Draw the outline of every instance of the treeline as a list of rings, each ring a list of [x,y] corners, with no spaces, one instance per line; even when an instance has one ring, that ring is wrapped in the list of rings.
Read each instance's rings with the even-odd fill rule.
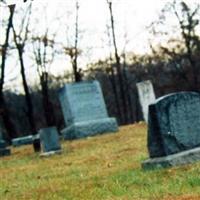
[[[109,115],[116,117],[120,125],[133,123],[142,120],[141,110],[139,105],[136,87],[136,83],[145,80],[151,80],[157,97],[173,92],[181,91],[185,90],[200,91],[200,46],[199,25],[199,14],[200,6],[198,5],[191,8],[183,2],[175,1],[166,5],[162,12],[158,21],[152,23],[149,29],[155,38],[166,34],[166,26],[163,30],[162,27],[166,22],[168,13],[172,13],[177,22],[176,26],[176,30],[179,34],[169,38],[164,44],[156,45],[150,43],[152,53],[148,55],[137,55],[132,52],[120,51],[117,46],[117,39],[115,33],[115,17],[113,13],[112,1],[108,1],[108,8],[110,15],[110,24],[108,36],[112,42],[109,44],[114,50],[106,58],[95,63],[89,63],[86,70],[80,69],[77,60],[83,50],[78,48],[79,36],[79,25],[78,21],[79,7],[78,1],[76,1],[75,12],[76,10],[75,30],[74,45],[69,47],[65,45],[61,46],[55,41],[56,33],[50,36],[48,27],[43,35],[33,35],[29,28],[32,11],[30,4],[23,18],[23,24],[19,27],[14,23],[15,5],[9,6],[9,14],[5,30],[5,39],[1,47],[1,69],[0,92],[0,105],[1,127],[3,134],[7,140],[16,137],[28,134],[36,134],[38,129],[49,126],[57,126],[59,130],[65,126],[63,116],[58,98],[58,90],[65,83],[75,81],[96,79],[100,81],[105,99]],[[20,68],[22,84],[24,95],[11,92],[4,89],[6,62],[14,48]],[[49,67],[53,62],[55,57],[60,55],[61,48],[69,57],[72,64],[72,71],[59,76],[55,76],[50,73]],[[37,74],[39,81],[34,86],[28,85],[28,78],[26,72],[25,62],[27,47],[29,48],[36,67]]]
[[[183,57],[181,61],[184,72],[187,77],[188,81],[185,80],[185,77],[176,70],[175,61],[173,59],[168,61],[159,59],[157,61],[152,57],[141,58],[129,55],[129,63],[132,59],[133,64],[124,63],[122,70],[124,81],[124,85],[123,85],[125,93],[126,107],[127,112],[122,115],[119,115],[116,100],[118,97],[118,102],[121,109],[124,104],[119,96],[119,84],[116,80],[115,83],[113,79],[117,80],[117,76],[112,74],[110,69],[116,67],[115,63],[111,64],[107,62],[108,60],[89,65],[87,70],[83,71],[83,80],[90,80],[97,79],[101,84],[105,100],[109,115],[116,117],[120,125],[134,123],[143,120],[136,87],[136,83],[145,80],[151,80],[153,84],[156,96],[159,97],[169,93],[181,91],[197,91],[200,92],[200,83],[198,80],[197,90],[196,90],[190,85],[193,85],[192,71]],[[8,91],[4,94],[9,108],[13,123],[16,127],[17,133],[16,137],[31,133],[25,110],[25,96],[16,94]],[[56,120],[56,126],[60,130],[65,127],[63,115],[58,98],[58,94],[59,90],[65,83],[70,82],[73,74],[69,74],[55,77],[52,76],[50,80],[49,94],[53,107]],[[37,130],[47,126],[45,121],[44,114],[45,111],[42,102],[42,95],[40,90],[36,86],[31,89],[31,96],[34,107],[34,118]],[[198,64],[200,67],[200,60],[198,56],[196,56]],[[117,91],[117,97],[113,85],[115,84]],[[200,80],[200,72],[197,79]],[[6,135],[6,130],[4,130],[4,134]]]

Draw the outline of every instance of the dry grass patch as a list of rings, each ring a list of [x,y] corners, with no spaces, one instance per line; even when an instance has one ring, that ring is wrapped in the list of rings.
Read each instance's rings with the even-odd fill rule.
[[[44,200],[66,200],[70,199],[75,200],[108,200],[115,199],[113,200],[151,199],[188,199],[194,199],[200,195],[200,179],[198,175],[200,174],[200,164],[198,163],[191,165],[169,169],[150,171],[142,171],[140,163],[147,157],[146,142],[146,125],[143,123],[133,125],[120,127],[120,131],[118,133],[102,135],[74,141],[62,141],[63,154],[57,155],[47,158],[40,158],[39,155],[34,153],[30,145],[12,149],[12,156],[1,158],[0,169],[0,199],[7,200],[39,199]]]

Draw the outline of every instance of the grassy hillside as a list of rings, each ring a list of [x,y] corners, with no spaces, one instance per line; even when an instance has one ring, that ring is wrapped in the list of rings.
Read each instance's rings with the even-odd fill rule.
[[[195,200],[200,199],[200,162],[192,165],[159,170],[147,171],[142,170],[140,162],[148,157],[146,146],[146,128],[145,124],[137,124],[135,125],[125,126],[120,128],[120,132],[115,134],[108,134],[70,142],[63,141],[62,144],[63,151],[62,155],[58,155],[46,158],[40,158],[38,154],[34,154],[31,146],[25,146],[12,149],[12,155],[8,157],[0,158],[0,200],[28,200],[32,199],[37,200],[114,200],[134,200],[147,199],[152,200],[156,199],[173,200]]]

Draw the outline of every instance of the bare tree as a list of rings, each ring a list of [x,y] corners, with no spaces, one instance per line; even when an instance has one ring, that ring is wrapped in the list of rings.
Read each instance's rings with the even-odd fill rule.
[[[112,88],[114,95],[115,102],[117,111],[117,114],[119,118],[120,124],[121,122],[121,112],[119,98],[118,96],[117,85],[116,75],[114,71],[113,61],[112,57],[111,48],[111,41],[110,28],[108,24],[106,27],[106,31],[108,38],[108,43],[110,51],[109,59],[108,63],[109,65],[109,70],[108,68],[107,73],[109,77],[110,83],[111,81]]]
[[[81,81],[82,77],[81,70],[77,68],[79,67],[77,65],[78,55],[82,52],[78,49],[79,33],[79,4],[78,0],[76,0],[76,8],[75,25],[75,34],[74,43],[73,47],[64,47],[65,52],[68,56],[69,55],[72,65],[74,78],[74,81],[77,82]]]
[[[7,49],[9,45],[9,43],[10,31],[12,26],[14,13],[15,9],[15,5],[10,5],[9,8],[10,15],[9,16],[6,32],[6,35],[4,44],[2,45],[1,52],[1,70],[0,89],[0,114],[2,117],[3,122],[8,135],[9,139],[16,137],[16,132],[15,127],[10,117],[10,113],[8,108],[7,107],[3,91],[4,82],[5,72],[5,64],[7,56]]]
[[[122,116],[122,123],[126,123],[126,117],[125,117],[127,113],[126,98],[126,97],[124,89],[124,80],[121,67],[120,57],[118,53],[118,48],[117,48],[115,32],[114,19],[112,7],[112,1],[107,0],[108,6],[109,6],[110,18],[112,34],[112,36],[114,48],[116,63],[116,67],[119,84],[120,92],[120,97],[122,101],[122,104],[123,112],[121,112]]]
[[[173,66],[174,70],[179,77],[188,83],[190,89],[193,90],[199,91],[199,87],[200,71],[199,62],[197,58],[200,51],[200,38],[197,33],[196,30],[199,25],[200,4],[197,4],[193,9],[187,4],[183,1],[174,0],[173,2],[167,3],[162,11],[161,17],[158,21],[153,24],[157,25],[152,27],[154,35],[161,34],[165,34],[163,35],[169,34],[168,32],[159,30],[159,27],[164,24],[166,24],[168,18],[169,18],[168,14],[175,18],[177,23],[176,28],[176,32],[180,31],[180,36],[175,38],[169,38],[167,45],[161,45],[157,51],[151,46],[153,50],[154,54],[159,54],[157,53],[164,55],[165,59],[169,59]]]
[[[190,9],[188,5],[184,2],[182,1],[180,4],[182,9],[182,13],[179,14],[176,7],[176,1],[174,1],[174,3],[172,5],[173,10],[178,20],[180,29],[181,29],[182,38],[183,38],[185,46],[185,57],[190,63],[192,69],[193,79],[193,89],[199,91],[198,87],[199,69],[200,68],[197,64],[194,58],[194,55],[197,51],[200,52],[200,39],[197,35],[195,30],[196,28],[199,24],[199,18],[197,18],[197,15],[200,10],[200,4],[198,4],[196,8],[194,10]]]
[[[37,65],[37,69],[40,80],[41,89],[42,93],[42,101],[44,110],[44,114],[47,126],[55,126],[56,122],[55,115],[52,103],[50,99],[49,92],[49,67],[53,61],[55,53],[54,47],[55,41],[54,42],[55,34],[54,35],[53,39],[50,39],[48,35],[48,28],[43,36],[32,37],[32,41],[34,56]]]
[[[28,39],[28,35],[29,31],[28,29],[30,21],[31,11],[32,4],[30,3],[27,9],[23,18],[19,32],[17,33],[13,24],[12,25],[14,40],[18,54],[21,68],[21,73],[24,91],[25,92],[25,96],[27,109],[26,114],[28,118],[28,119],[32,134],[34,134],[35,135],[37,133],[35,121],[34,116],[33,104],[32,101],[29,87],[28,85],[26,76],[25,71],[24,57],[25,46]],[[33,144],[34,150],[35,152],[40,151],[40,144],[38,140],[35,140]]]

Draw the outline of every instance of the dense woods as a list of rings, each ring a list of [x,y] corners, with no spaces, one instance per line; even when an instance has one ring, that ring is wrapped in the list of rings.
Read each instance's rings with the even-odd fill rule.
[[[168,35],[168,40],[164,43],[155,44],[150,42],[151,53],[142,55],[137,54],[132,51],[122,51],[117,47],[118,39],[114,32],[117,32],[115,24],[117,19],[113,5],[116,1],[105,1],[110,18],[108,22],[108,35],[109,47],[104,46],[111,49],[110,55],[95,62],[88,63],[82,70],[79,66],[77,60],[84,50],[79,48],[79,43],[81,39],[79,32],[79,2],[77,0],[74,5],[74,10],[75,16],[73,24],[74,36],[71,40],[72,45],[65,43],[61,44],[56,41],[57,32],[47,29],[42,34],[34,31],[31,18],[35,11],[32,7],[32,2],[28,2],[25,10],[16,10],[14,5],[7,7],[8,17],[1,20],[2,32],[4,40],[1,40],[0,53],[1,57],[0,102],[1,131],[7,140],[19,136],[31,134],[36,134],[40,128],[55,125],[60,129],[64,127],[64,122],[60,104],[58,100],[58,91],[65,83],[75,81],[96,79],[100,81],[109,115],[117,118],[119,124],[129,124],[142,120],[141,109],[138,100],[138,96],[136,88],[136,83],[144,80],[151,80],[157,97],[173,92],[182,91],[195,91],[200,92],[200,27],[199,23],[200,15],[200,4],[190,6],[183,1],[168,1],[158,17],[158,20],[154,22],[147,28],[152,37],[161,37]],[[11,57],[19,63],[23,89],[21,93],[16,93],[13,87],[8,89],[4,87],[5,77],[9,76],[7,68],[10,63],[6,61]],[[71,63],[66,70],[59,75],[53,74],[50,69],[55,58],[62,55],[68,57]],[[37,80],[34,84],[30,84],[29,78],[27,71],[32,70],[30,65],[26,66],[25,57],[29,57],[34,66]],[[166,29],[168,25],[169,15],[173,18],[176,23],[173,27],[176,31],[172,34],[174,30]],[[19,15],[22,21],[14,20],[14,15]]]

